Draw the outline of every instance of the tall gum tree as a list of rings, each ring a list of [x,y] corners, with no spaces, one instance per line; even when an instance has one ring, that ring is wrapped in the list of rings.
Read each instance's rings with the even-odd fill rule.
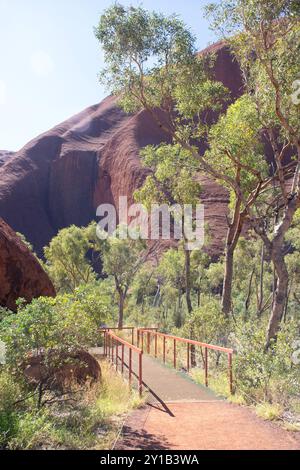
[[[101,77],[112,93],[119,97],[119,103],[126,112],[147,110],[153,118],[174,144],[180,145],[183,151],[189,154],[191,159],[198,162],[198,170],[225,184],[235,192],[239,193],[239,183],[237,176],[217,169],[214,163],[200,149],[207,144],[208,133],[211,126],[217,119],[217,115],[224,110],[224,106],[229,97],[229,93],[220,82],[215,81],[212,77],[213,56],[198,57],[194,46],[195,40],[185,25],[175,16],[168,17],[152,12],[148,12],[142,8],[125,8],[118,3],[104,12],[95,33],[103,47],[107,67],[102,73]],[[230,286],[231,282],[224,282],[225,289]],[[229,307],[224,312],[228,313]]]
[[[282,251],[285,233],[289,226],[299,201],[299,182],[300,166],[297,110],[291,106],[292,78],[295,80],[298,48],[299,22],[295,12],[295,2],[265,2],[254,0],[250,2],[235,1],[223,2],[216,7],[209,7],[217,25],[226,25],[231,34],[235,33],[234,40],[229,40],[244,72],[247,90],[255,105],[264,135],[269,141],[274,154],[274,171],[270,178],[262,178],[246,199],[241,188],[241,172],[248,170],[254,177],[255,167],[241,161],[245,157],[233,149],[227,156],[234,165],[235,172],[220,170],[210,155],[199,151],[200,145],[207,142],[212,122],[212,111],[219,113],[223,110],[227,95],[223,85],[213,80],[208,57],[198,58],[194,46],[194,39],[184,24],[175,17],[170,17],[148,12],[141,8],[125,8],[117,4],[102,15],[96,34],[104,49],[107,67],[102,75],[112,92],[120,97],[120,103],[126,111],[147,110],[160,127],[178,144],[199,162],[199,171],[204,172],[230,189],[234,206],[227,239],[228,262],[226,266],[224,280],[223,310],[226,314],[231,308],[232,265],[234,248],[246,216],[254,229],[261,236],[274,264],[278,280],[276,294],[267,335],[267,347],[278,330],[287,284]],[[272,241],[267,230],[263,229],[267,214],[258,210],[257,197],[268,191],[268,185],[276,178],[286,204],[280,213],[282,220],[281,228],[277,227]],[[288,148],[297,148],[298,163],[283,164],[284,155]],[[288,196],[285,181],[293,173],[292,188]],[[272,203],[268,198],[261,198],[260,208],[265,204],[268,209]]]
[[[239,0],[231,0],[208,5],[208,13],[212,20],[213,27],[229,38],[230,43],[243,72],[248,93],[256,107],[266,141],[268,141],[273,153],[273,173],[278,177],[273,192],[258,205],[247,210],[251,226],[263,241],[267,253],[271,258],[276,276],[276,289],[266,337],[266,349],[277,336],[284,313],[288,294],[289,277],[285,259],[285,251],[286,235],[293,222],[295,214],[300,204],[300,105],[295,87],[299,72],[300,40],[300,7],[298,1],[276,0],[253,0],[246,2]],[[268,221],[271,215],[276,221],[271,231]]]
[[[179,205],[182,209],[177,216],[180,220],[176,220],[176,214],[173,214],[174,222],[179,222],[183,229],[183,247],[185,259],[185,291],[187,308],[189,313],[193,311],[191,296],[192,283],[191,268],[191,254],[187,245],[188,241],[184,232],[185,222],[185,215],[183,209],[183,205],[189,205],[195,207],[200,200],[201,187],[196,178],[196,171],[198,167],[198,161],[190,157],[190,153],[182,149],[180,145],[169,145],[163,144],[157,147],[149,146],[142,150],[141,155],[142,160],[145,166],[150,169],[151,173],[146,179],[143,187],[135,192],[135,199],[139,202],[144,204],[147,208],[151,209],[151,204],[166,204],[169,206]]]

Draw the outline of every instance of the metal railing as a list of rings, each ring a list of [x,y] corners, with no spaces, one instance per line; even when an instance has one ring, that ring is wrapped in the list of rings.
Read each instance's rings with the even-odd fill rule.
[[[139,328],[135,329],[137,330],[136,336],[137,334],[137,346],[139,347],[141,339],[141,331],[148,331],[146,330],[151,331],[158,332],[158,327],[142,327],[144,328]]]
[[[102,327],[101,329],[102,331],[106,330],[109,331],[109,330],[118,332],[122,331],[131,332],[131,342],[134,346],[135,340],[135,331],[136,327],[126,326],[124,327]]]
[[[208,372],[209,366],[208,355],[208,351],[211,350],[221,353],[227,354],[228,360],[228,376],[230,392],[231,394],[234,392],[232,363],[233,349],[209,344],[194,340],[177,337],[172,335],[164,334],[152,329],[140,328],[137,335],[138,339],[138,345],[144,352],[144,337],[146,337],[146,350],[148,354],[151,354],[151,339],[154,339],[154,354],[157,359],[158,355],[158,339],[162,337],[162,358],[164,363],[166,363],[166,345],[168,340],[172,341],[173,349],[173,367],[177,369],[177,347],[178,343],[185,344],[187,345],[186,356],[186,367],[188,373],[191,368],[192,351],[196,346],[201,347],[201,354],[204,348],[204,356],[203,354],[205,384],[208,388]]]
[[[112,329],[105,328],[101,330],[104,334],[104,354],[116,367],[117,372],[120,368],[121,373],[124,374],[125,366],[128,371],[128,376],[129,384],[131,385],[133,377],[136,377],[138,381],[138,386],[139,394],[142,395],[143,383],[143,365],[142,363],[143,353],[142,349],[139,348],[111,332]],[[134,372],[133,363],[133,356],[134,352],[138,357],[137,364],[137,373]],[[121,329],[115,328],[119,330]]]

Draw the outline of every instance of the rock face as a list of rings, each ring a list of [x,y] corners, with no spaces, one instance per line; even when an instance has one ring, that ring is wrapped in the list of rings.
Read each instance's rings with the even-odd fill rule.
[[[84,385],[88,383],[91,385],[101,380],[101,369],[97,360],[90,354],[86,351],[82,350],[75,351],[72,353],[58,353],[54,350],[48,354],[46,362],[44,354],[29,357],[23,365],[25,377],[30,384],[36,385],[42,381],[45,387],[51,390],[65,391],[68,386],[73,384]]]
[[[50,280],[35,257],[16,234],[4,221],[0,219],[0,305],[8,308],[12,310],[16,310],[16,299],[23,298],[30,302],[34,297],[43,296],[54,296],[55,292],[54,288]]]
[[[126,115],[116,104],[115,97],[108,97],[99,104],[91,107],[33,140],[22,149],[10,157],[0,168],[0,216],[17,231],[23,233],[33,245],[37,253],[41,254],[43,248],[60,229],[71,224],[85,225],[95,218],[97,206],[102,203],[117,204],[119,196],[127,195],[131,201],[134,190],[142,184],[147,172],[141,165],[139,158],[140,148],[148,144],[155,144],[169,140],[147,112],[141,112],[134,115]],[[213,227],[211,251],[217,255],[223,247],[226,226],[226,216],[228,197],[225,191],[213,182],[204,177],[202,199],[206,209],[206,222]],[[238,96],[242,89],[242,81],[240,71],[229,50],[223,43],[218,43],[206,49],[203,53],[216,52],[215,75],[216,79],[221,81],[231,90],[233,99]]]
[[[4,164],[8,159],[8,158],[12,156],[14,152],[12,152],[4,150],[0,150],[0,166],[4,165]]]

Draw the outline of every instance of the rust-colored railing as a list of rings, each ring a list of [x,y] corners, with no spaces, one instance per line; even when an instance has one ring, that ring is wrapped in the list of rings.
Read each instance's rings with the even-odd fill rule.
[[[158,332],[158,327],[142,327],[144,328],[139,328],[135,329],[137,330],[137,346],[139,347],[141,339],[141,331],[147,331],[145,330],[151,331]]]
[[[137,328],[129,326],[124,326],[126,327],[102,327],[101,330],[103,331],[105,330],[110,331],[114,331],[118,332],[123,331],[131,331],[131,342],[134,346],[135,340],[135,329]]]
[[[208,355],[208,351],[211,350],[222,353],[227,354],[228,360],[228,376],[230,391],[231,395],[233,392],[233,376],[232,363],[233,349],[209,344],[197,341],[161,333],[152,329],[142,328],[137,330],[139,331],[137,335],[138,341],[137,345],[144,351],[144,337],[146,337],[146,350],[148,354],[151,354],[151,339],[154,339],[154,354],[157,359],[158,355],[158,339],[162,338],[162,358],[164,363],[166,363],[166,346],[167,340],[172,341],[173,347],[173,365],[176,370],[177,366],[177,344],[182,343],[187,345],[186,358],[187,371],[190,372],[192,355],[191,346],[195,349],[196,346],[201,347],[201,353],[204,348],[203,360],[204,364],[205,385],[208,387],[208,372],[209,366]]]
[[[130,343],[121,338],[110,331],[112,329],[105,328],[101,330],[104,334],[104,354],[116,367],[116,371],[120,370],[123,375],[125,368],[128,369],[128,376],[129,384],[131,385],[133,377],[137,377],[138,383],[138,388],[140,395],[142,394],[143,384],[143,366],[142,362],[143,354],[143,350]],[[133,354],[137,354],[138,360],[137,373],[134,372],[133,365]]]

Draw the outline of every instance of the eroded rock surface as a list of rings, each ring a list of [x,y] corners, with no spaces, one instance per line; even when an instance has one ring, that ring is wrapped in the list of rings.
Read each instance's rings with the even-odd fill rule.
[[[53,285],[48,276],[44,271],[36,258],[30,251],[17,235],[4,221],[0,219],[0,305],[11,310],[16,310],[16,299],[23,298],[29,302],[35,297],[44,296],[55,296],[55,291]]]
[[[140,165],[139,152],[142,147],[148,144],[158,144],[163,141],[169,141],[167,137],[147,112],[141,112],[134,115],[127,115],[117,105],[114,97],[108,97],[99,104],[92,106],[30,142],[18,152],[8,158],[5,165],[0,166],[0,216],[15,230],[24,234],[33,245],[37,253],[41,256],[43,248],[60,229],[71,224],[85,225],[95,218],[97,206],[102,203],[110,203],[117,204],[119,196],[127,195],[130,203],[134,192],[143,182],[148,171]],[[203,189],[202,200],[205,206],[206,221],[212,228],[211,250],[213,254],[219,254],[223,248],[226,229],[226,218],[228,199],[226,191],[207,178],[203,178]],[[203,53],[216,53],[215,77],[223,82],[231,91],[233,99],[241,93],[242,87],[241,75],[237,64],[233,59],[227,46],[220,42],[206,49]]]

